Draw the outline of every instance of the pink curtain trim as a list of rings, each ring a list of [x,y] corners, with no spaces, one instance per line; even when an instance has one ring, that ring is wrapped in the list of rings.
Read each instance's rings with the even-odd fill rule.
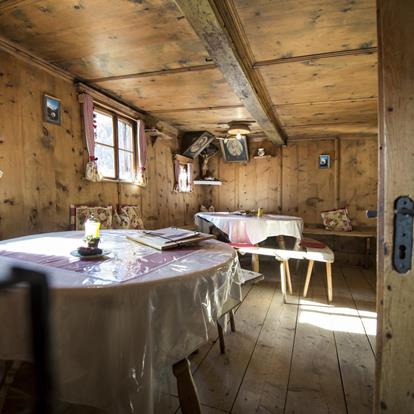
[[[94,162],[95,158],[95,133],[93,112],[94,110],[93,100],[92,97],[86,94],[83,94],[83,103],[82,108],[83,112],[84,130],[85,138],[89,155],[89,160]]]

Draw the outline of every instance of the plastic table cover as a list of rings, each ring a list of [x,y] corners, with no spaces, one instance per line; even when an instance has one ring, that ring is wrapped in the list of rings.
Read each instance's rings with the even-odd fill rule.
[[[79,232],[67,232],[51,233],[8,240],[0,242],[0,269],[4,272],[9,266],[17,264],[47,272],[52,302],[51,309],[52,344],[58,399],[97,407],[109,413],[159,413],[163,395],[176,393],[175,383],[172,379],[172,365],[190,354],[208,340],[208,330],[221,315],[224,303],[231,299],[242,300],[238,273],[239,265],[236,253],[231,247],[214,240],[203,241],[197,248],[168,252],[168,260],[159,260],[160,252],[127,240],[125,236],[131,231],[101,231],[101,246],[112,251],[107,259],[96,261],[79,260],[69,254],[80,245],[83,234]],[[29,327],[27,317],[28,308],[26,288],[16,288],[0,294],[0,359],[31,360]],[[157,252],[155,260],[150,256]]]
[[[202,228],[202,220],[206,220],[228,235],[231,242],[236,243],[247,243],[256,244],[267,239],[269,237],[282,235],[293,237],[297,239],[301,239],[303,230],[303,219],[299,217],[280,215],[266,214],[261,217],[236,214],[226,212],[206,213],[202,212],[195,215],[195,223]]]

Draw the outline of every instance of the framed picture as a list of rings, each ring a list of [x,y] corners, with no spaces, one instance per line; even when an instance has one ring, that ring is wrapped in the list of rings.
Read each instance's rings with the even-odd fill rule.
[[[220,140],[220,144],[223,157],[226,162],[246,162],[249,160],[248,147],[246,137],[242,135],[241,139],[237,138],[226,139]]]
[[[203,132],[193,141],[189,148],[187,148],[183,155],[190,158],[194,159],[195,158],[215,139],[214,135],[213,135],[208,132]]]
[[[61,101],[58,99],[48,95],[44,93],[43,100],[43,108],[44,120],[47,122],[59,125],[61,124]]]
[[[330,156],[331,155],[323,154],[319,156],[319,168],[322,169],[326,169],[330,168]]]

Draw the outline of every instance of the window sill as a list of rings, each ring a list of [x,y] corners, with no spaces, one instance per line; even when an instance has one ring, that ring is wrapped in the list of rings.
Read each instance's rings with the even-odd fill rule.
[[[139,186],[139,185],[132,181],[121,180],[119,179],[106,178],[104,177],[101,182],[108,182],[115,183],[126,184],[135,185]]]

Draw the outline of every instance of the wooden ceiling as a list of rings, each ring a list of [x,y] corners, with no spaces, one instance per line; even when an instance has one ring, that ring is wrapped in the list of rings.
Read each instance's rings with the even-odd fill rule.
[[[255,135],[270,134],[264,123],[273,124],[278,135],[289,139],[354,135],[375,135],[377,131],[377,97],[376,0],[368,0],[95,0],[0,0],[0,36],[35,55],[62,68],[90,84],[106,90],[132,105],[150,113],[184,131],[205,129],[223,135],[230,120],[250,120]],[[230,62],[231,69],[240,63],[243,87],[238,87],[228,70],[227,56],[216,52],[211,42],[212,27],[198,24],[191,8],[192,3],[201,9],[203,2],[214,11],[218,23],[214,35],[229,46],[236,59]],[[252,90],[255,95],[253,105],[247,101]]]

